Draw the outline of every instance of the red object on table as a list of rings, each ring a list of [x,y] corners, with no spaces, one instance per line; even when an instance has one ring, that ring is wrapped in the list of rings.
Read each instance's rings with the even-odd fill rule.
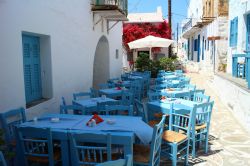
[[[122,88],[121,87],[117,87],[116,90],[121,90]]]
[[[99,114],[94,114],[90,120],[88,121],[86,125],[88,126],[89,124],[92,120],[93,118],[95,120],[96,124],[100,123],[104,121],[100,116],[97,115]]]

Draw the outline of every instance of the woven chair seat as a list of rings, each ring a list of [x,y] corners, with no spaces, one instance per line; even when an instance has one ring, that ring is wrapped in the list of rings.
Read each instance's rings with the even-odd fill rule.
[[[187,137],[186,135],[178,132],[167,130],[165,131],[164,132],[162,138],[167,142],[172,142],[170,143],[176,142],[178,143],[186,139]]]
[[[195,130],[199,130],[204,129],[206,128],[206,124],[201,124],[203,125],[197,125],[195,126]]]

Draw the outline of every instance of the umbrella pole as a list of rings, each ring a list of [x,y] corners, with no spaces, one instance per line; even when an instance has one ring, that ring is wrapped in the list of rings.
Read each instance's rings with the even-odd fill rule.
[[[150,52],[149,56],[151,57],[148,57],[152,60],[153,60],[152,53],[152,47],[150,47]]]

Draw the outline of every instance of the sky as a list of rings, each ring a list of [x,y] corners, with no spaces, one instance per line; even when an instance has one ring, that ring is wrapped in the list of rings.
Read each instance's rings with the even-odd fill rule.
[[[168,17],[168,0],[128,0],[128,12],[131,13],[139,13],[156,12],[157,6],[162,6],[164,19]],[[179,23],[179,34],[181,29],[180,27],[182,20],[186,18],[187,14],[187,7],[188,9],[189,0],[172,0],[172,28],[175,34],[176,34],[177,30],[177,23]]]

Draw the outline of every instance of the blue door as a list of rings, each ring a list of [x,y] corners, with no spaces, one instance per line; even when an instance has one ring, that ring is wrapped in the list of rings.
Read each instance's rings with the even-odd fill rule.
[[[41,78],[40,59],[40,44],[39,39],[40,38],[32,36],[24,35],[22,36],[23,52],[23,61],[24,75],[25,91],[26,103],[29,103],[33,101],[38,100],[42,98]]]
[[[202,60],[204,60],[204,56],[205,46],[205,39],[203,35],[202,46]]]
[[[250,14],[248,14],[247,17],[247,33],[246,37],[247,35],[246,44],[246,48],[247,56],[249,56],[250,52]],[[250,72],[250,66],[248,66],[248,63],[249,59],[246,59],[246,65],[247,63],[246,68],[246,77],[248,80],[249,78],[248,83],[250,83],[250,74],[249,76]]]
[[[197,48],[197,62],[200,62],[200,35],[198,35]]]

